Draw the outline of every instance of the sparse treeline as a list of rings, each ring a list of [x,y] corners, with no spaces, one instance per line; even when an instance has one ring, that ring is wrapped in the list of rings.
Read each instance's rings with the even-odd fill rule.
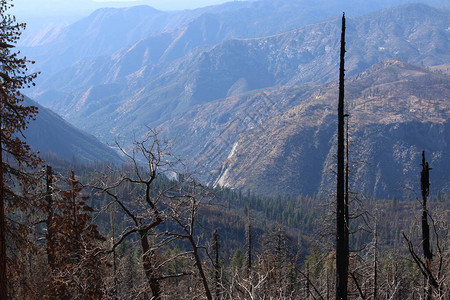
[[[18,137],[37,112],[35,107],[23,107],[20,89],[32,83],[35,74],[27,75],[27,61],[12,50],[23,26],[7,15],[8,1],[2,1],[0,11],[2,18],[0,37],[1,57],[1,146],[2,178],[0,196],[0,299],[331,299],[335,294],[337,299],[448,299],[450,295],[449,198],[440,194],[436,202],[430,196],[429,167],[423,155],[421,183],[422,200],[417,208],[415,201],[381,200],[364,202],[365,216],[349,223],[349,217],[358,211],[348,207],[348,199],[338,199],[338,213],[345,212],[339,224],[345,227],[344,238],[347,249],[344,254],[344,272],[337,272],[336,255],[330,233],[336,231],[334,224],[325,222],[327,200],[314,197],[268,198],[245,192],[202,186],[171,153],[156,131],[149,129],[147,136],[126,150],[120,147],[126,162],[120,167],[99,163],[94,168],[73,163],[58,171],[64,165],[48,156],[47,167],[40,166],[42,161]],[[340,184],[340,196],[344,190]]]
[[[266,198],[249,193],[216,188],[212,190],[196,185],[186,176],[172,181],[164,176],[157,176],[149,193],[159,211],[157,215],[146,200],[146,187],[132,186],[145,177],[146,168],[129,164],[119,167],[97,164],[94,168],[76,167],[85,170],[77,176],[69,173],[63,176],[53,171],[50,182],[43,169],[40,178],[40,193],[35,195],[43,205],[31,228],[34,251],[21,259],[25,263],[20,279],[11,281],[10,298],[89,299],[149,299],[154,295],[149,280],[157,282],[159,298],[164,299],[177,299],[208,298],[205,287],[209,288],[209,297],[215,299],[330,299],[334,293],[334,278],[335,266],[333,249],[325,242],[332,241],[332,236],[326,235],[326,224],[321,224],[325,210],[321,204],[324,200],[308,197],[286,198]],[[375,292],[378,299],[420,299],[425,286],[422,274],[410,257],[401,233],[413,234],[421,223],[422,208],[414,201],[369,200],[365,204],[371,215],[367,224],[362,220],[355,221],[350,231],[357,232],[350,238],[349,299],[374,299]],[[448,270],[448,203],[445,195],[428,203],[428,210],[435,212],[433,221],[440,238],[441,254],[444,258],[441,270]],[[147,231],[148,248],[143,248],[141,232],[155,222],[158,214],[162,221]],[[289,212],[299,211],[297,221],[293,226],[289,226]],[[411,239],[419,252],[420,246],[420,233]],[[448,295],[448,283],[442,282],[442,295]],[[250,227],[252,247],[248,247],[248,234],[245,229]],[[252,259],[251,267],[247,264],[248,250]],[[435,270],[439,269],[439,259],[434,259]],[[150,261],[145,261],[145,254],[150,254]],[[251,214],[244,203],[250,203]],[[51,226],[46,223],[53,214]],[[434,234],[431,240],[434,245],[437,241]],[[413,215],[417,222],[410,224]],[[376,285],[374,279],[375,269],[377,274]]]

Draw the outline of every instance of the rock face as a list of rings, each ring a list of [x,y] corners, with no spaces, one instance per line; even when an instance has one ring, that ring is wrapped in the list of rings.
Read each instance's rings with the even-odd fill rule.
[[[348,80],[346,84],[346,100],[349,114],[352,190],[368,195],[383,197],[401,195],[407,186],[417,187],[420,172],[421,152],[425,150],[433,168],[432,181],[434,189],[446,192],[450,191],[450,181],[448,174],[450,127],[449,119],[450,113],[450,80],[448,76],[434,73],[396,60],[390,60],[378,64],[364,72]],[[217,171],[215,183],[234,188],[246,188],[270,195],[282,194],[295,195],[305,193],[310,194],[321,191],[333,190],[335,183],[335,177],[333,173],[335,163],[338,86],[332,83],[318,91],[302,103],[267,121],[263,125],[240,138],[232,156],[227,159]]]

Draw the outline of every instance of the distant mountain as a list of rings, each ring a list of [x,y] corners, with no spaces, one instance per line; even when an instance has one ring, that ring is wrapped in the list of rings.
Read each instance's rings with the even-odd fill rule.
[[[351,144],[351,190],[368,195],[382,197],[398,196],[408,192],[407,187],[419,188],[421,153],[424,149],[433,169],[431,176],[433,191],[450,192],[450,180],[448,176],[450,153],[450,77],[446,75],[431,72],[409,64],[395,60],[389,60],[377,64],[362,73],[348,79],[346,83],[346,100],[348,104]],[[222,186],[253,190],[266,195],[288,194],[292,196],[317,193],[334,187],[335,181],[334,169],[336,148],[337,109],[338,89],[337,83],[331,83],[317,90],[313,95],[296,106],[248,131],[235,140],[232,149],[228,153],[228,157],[215,173],[214,183]]]
[[[76,125],[106,141],[111,140],[118,133],[129,136],[147,125],[156,126],[197,105],[206,103],[232,95],[280,85],[299,85],[311,81],[321,83],[337,79],[338,65],[338,49],[340,29],[340,19],[336,18],[277,35],[261,38],[226,40],[216,45],[196,50],[175,61],[153,64],[150,50],[139,43],[117,55],[80,63],[55,75],[40,86],[38,100],[61,114]],[[394,58],[416,64],[437,65],[450,62],[449,21],[449,13],[416,3],[385,10],[361,17],[348,19],[347,58],[347,75],[354,75],[373,64],[385,59]],[[159,41],[158,45],[164,45],[169,39]]]
[[[301,103],[310,97],[319,86],[310,84],[295,86],[285,86],[259,90],[231,96],[201,105],[196,106],[187,112],[165,122],[159,126],[163,135],[168,137],[173,142],[173,151],[187,160],[199,173],[204,181],[210,183],[214,182],[215,175],[210,172],[228,158],[233,151],[240,136],[245,135],[281,113]]]
[[[57,28],[54,30],[49,30],[43,35],[32,40],[28,37],[28,43],[21,46],[22,50],[28,57],[32,57],[37,63],[34,68],[42,72],[43,76],[47,76],[63,67],[67,67],[79,60],[107,55],[111,55],[123,47],[140,39],[144,36],[162,29],[167,13],[161,12],[147,6],[138,6],[136,7],[117,9],[106,8],[98,10],[89,16],[71,25],[64,28]]]
[[[95,162],[94,161],[120,162],[121,159],[115,150],[103,144],[96,138],[76,128],[65,121],[59,116],[50,110],[43,107],[29,98],[25,98],[24,104],[27,106],[37,106],[39,110],[36,120],[30,122],[28,129],[24,133],[26,142],[32,147],[33,151],[38,151],[43,155],[51,153],[59,158],[71,160]]]
[[[87,17],[67,27],[54,29],[44,28],[41,33],[35,33],[26,37],[21,46],[23,53],[37,61],[35,68],[43,73],[38,82],[67,67],[82,60],[111,55],[123,49],[128,48],[142,39],[149,39],[146,43],[152,56],[166,62],[183,56],[196,47],[216,44],[226,39],[264,37],[310,24],[338,15],[345,10],[349,16],[358,16],[383,8],[395,6],[410,0],[380,1],[370,3],[360,0],[354,0],[343,2],[339,0],[306,1],[302,0],[273,0],[269,1],[236,1],[198,9],[173,12],[162,12],[145,5],[126,8],[109,8],[99,9]],[[167,45],[157,43],[162,39],[167,39],[168,35],[170,39]],[[153,41],[153,47],[147,45]]]
[[[125,139],[140,138],[148,126],[159,128],[164,136],[174,141],[174,152],[189,161],[204,182],[236,188],[251,189],[260,194],[312,194],[334,185],[334,177],[329,171],[333,166],[336,100],[341,11],[333,18],[299,28],[295,26],[299,21],[295,7],[310,2],[278,0],[226,4],[224,11],[217,6],[199,10],[169,14],[152,10],[147,14],[165,17],[164,30],[148,34],[119,51],[109,39],[99,40],[114,54],[100,56],[93,47],[94,59],[83,59],[49,77],[45,75],[35,92],[39,102],[53,109],[77,126],[93,134],[103,141],[112,142],[119,134]],[[404,185],[415,185],[421,149],[428,151],[432,166],[445,164],[448,159],[448,111],[449,81],[448,77],[450,12],[421,4],[411,4],[387,9],[359,17],[347,17],[347,40],[346,73],[349,78],[346,94],[350,102],[354,160],[362,163],[353,167],[354,181],[351,189],[380,197],[402,194]],[[433,186],[442,191],[450,191],[445,167],[433,169]],[[101,26],[106,10],[97,12],[99,32],[84,36],[89,46],[96,36],[109,28]],[[72,49],[74,57],[83,57],[88,53],[80,40]],[[136,11],[136,24],[146,21]],[[325,3],[318,3],[305,12],[311,12]],[[264,19],[272,13],[278,17]],[[114,17],[120,11],[111,11]],[[79,32],[88,32],[87,27]]]

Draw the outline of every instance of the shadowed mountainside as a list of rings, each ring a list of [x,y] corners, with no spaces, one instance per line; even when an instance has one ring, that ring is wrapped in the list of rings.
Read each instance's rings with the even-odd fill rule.
[[[93,136],[81,131],[68,123],[55,113],[50,110],[43,107],[29,98],[25,98],[24,104],[28,106],[37,106],[39,110],[36,120],[30,122],[28,129],[24,131],[25,141],[32,147],[33,151],[38,151],[42,154],[53,154],[60,158],[69,160],[76,159],[80,161],[87,161],[91,162],[98,161],[105,161],[119,163],[121,159],[115,150],[101,143],[98,139]]]

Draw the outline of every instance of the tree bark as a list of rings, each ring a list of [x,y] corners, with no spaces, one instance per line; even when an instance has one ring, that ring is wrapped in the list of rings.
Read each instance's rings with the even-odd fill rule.
[[[2,118],[0,114],[0,181],[1,179],[0,188],[0,299],[7,299],[7,272],[6,267],[7,269],[6,260],[6,231],[5,216],[4,193],[3,166],[3,162],[2,135]]]
[[[247,259],[246,263],[247,271],[247,276],[250,277],[251,270],[252,266],[252,236],[251,229],[252,231],[251,224],[251,206],[249,203],[248,210],[247,230]]]
[[[46,193],[47,215],[46,225],[47,227],[47,234],[46,238],[47,248],[46,246],[48,263],[52,272],[55,268],[54,245],[54,230],[53,225],[54,211],[53,206],[52,189],[53,179],[52,175],[52,170],[51,166],[47,166],[46,173]]]
[[[378,299],[378,220],[377,218],[375,223],[374,242],[374,251],[373,270],[373,299],[376,300]],[[378,218],[378,216],[375,217]]]
[[[215,283],[215,287],[216,299],[220,299],[220,290],[219,283],[220,279],[219,252],[219,236],[216,229],[213,233],[213,250],[215,258],[214,259],[214,272],[215,276],[214,277]]]
[[[432,274],[431,266],[431,262],[433,257],[431,250],[430,243],[430,237],[428,219],[427,202],[427,198],[429,194],[429,185],[430,187],[429,178],[429,170],[431,169],[425,159],[425,150],[422,153],[422,161],[421,182],[422,204],[422,237],[423,253],[425,258],[426,264],[426,268],[428,269],[428,273]],[[425,298],[428,300],[432,299],[432,289],[429,276],[426,277]]]
[[[157,300],[161,299],[161,288],[159,282],[156,277],[152,262],[151,251],[147,235],[147,231],[143,232],[139,232],[140,236],[141,244],[143,252],[143,264],[145,273],[152,292],[153,298],[151,299]]]
[[[195,261],[195,263],[199,272],[200,278],[201,276],[202,281],[205,291],[206,296],[208,300],[212,300],[212,295],[209,288],[206,276],[203,269],[198,251],[198,248],[194,240],[192,235],[190,235],[189,238],[189,242],[190,242],[193,249],[193,254]]]
[[[345,71],[344,67],[345,47],[345,14],[343,14],[342,19],[341,45],[340,54],[340,65],[339,88],[338,121],[338,143],[337,156],[338,160],[337,181],[336,212],[336,297],[337,300],[342,300],[347,299],[348,275],[349,248],[348,241],[348,228],[346,212],[345,193],[345,177],[344,170],[345,166],[344,147],[344,127],[345,123],[344,110],[344,81]]]

